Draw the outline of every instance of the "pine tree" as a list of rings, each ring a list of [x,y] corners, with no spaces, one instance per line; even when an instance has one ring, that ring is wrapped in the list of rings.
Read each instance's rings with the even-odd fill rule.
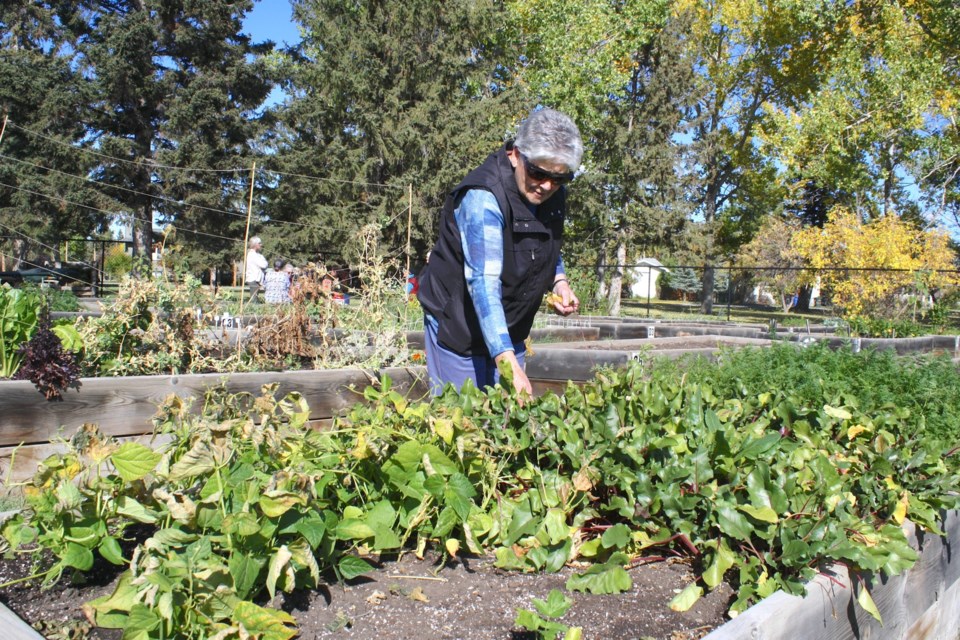
[[[268,210],[270,220],[306,223],[303,227],[287,226],[275,241],[290,252],[323,253],[328,259],[348,261],[351,242],[360,228],[372,222],[382,227],[384,248],[398,258],[405,252],[410,185],[413,199],[412,254],[422,256],[435,239],[438,214],[446,193],[471,169],[501,144],[511,123],[524,114],[504,86],[505,57],[498,45],[498,4],[490,0],[453,0],[442,3],[425,0],[368,0],[348,3],[341,0],[296,0],[293,13],[304,29],[304,40],[291,59],[290,81],[286,88],[291,99],[281,115],[284,127],[270,168],[283,172]]]
[[[107,218],[101,210],[105,203],[85,179],[93,157],[81,150],[86,131],[81,117],[89,96],[85,84],[72,65],[73,54],[71,34],[64,26],[74,22],[67,3],[36,2],[31,0],[11,0],[0,5],[0,118],[6,123],[0,147],[0,232],[3,262],[7,269],[36,267],[42,257],[59,260],[60,241],[72,236],[83,237],[102,229]]]
[[[614,266],[598,273],[598,280],[603,281],[609,276],[606,311],[614,315],[619,312],[624,267],[628,260],[628,247],[641,252],[675,246],[684,226],[687,210],[684,197],[683,149],[673,141],[682,132],[684,108],[691,92],[693,76],[690,65],[685,63],[678,36],[681,23],[673,20],[658,36],[634,53],[630,79],[622,94],[613,98],[609,104],[609,116],[596,131],[593,152],[594,171],[589,183],[606,217],[598,230],[611,243]]]
[[[134,220],[135,255],[150,255],[154,216],[179,225],[179,239],[195,262],[223,263],[227,255],[242,256],[243,205],[249,184],[245,175],[232,171],[249,165],[260,129],[258,110],[272,87],[263,57],[273,45],[254,45],[241,31],[241,19],[253,7],[252,1],[209,0],[189,3],[176,0],[141,0],[120,4],[106,0],[93,3],[86,17],[78,49],[82,68],[97,91],[89,126],[97,135],[101,153],[118,160],[101,162],[96,173],[99,182],[113,186],[107,191]],[[185,167],[201,168],[200,172],[184,171]]]

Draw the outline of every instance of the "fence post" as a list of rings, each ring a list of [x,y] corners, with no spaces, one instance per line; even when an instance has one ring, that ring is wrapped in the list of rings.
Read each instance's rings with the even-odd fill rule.
[[[651,296],[652,274],[652,265],[647,265],[648,270],[647,283],[648,283],[647,300],[647,317],[650,318],[651,316]]]
[[[728,267],[728,278],[727,301],[727,321],[730,322],[731,320],[731,309],[732,287],[732,267]]]

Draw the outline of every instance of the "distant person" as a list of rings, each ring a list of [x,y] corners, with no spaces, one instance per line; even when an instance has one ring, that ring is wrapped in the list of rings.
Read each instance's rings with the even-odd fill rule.
[[[250,301],[255,302],[264,279],[265,272],[269,265],[267,259],[262,255],[261,250],[263,245],[260,237],[256,236],[249,239],[246,261],[245,280],[250,292]]]
[[[292,300],[295,289],[298,287],[299,271],[290,262],[286,262],[284,266],[284,271],[288,276],[290,285],[289,290],[289,295]]]
[[[267,272],[264,277],[264,298],[266,303],[273,304],[282,304],[291,302],[291,298],[289,293],[291,282],[290,275],[285,268],[285,264],[283,260],[275,260],[273,269]]]
[[[516,140],[508,142],[463,179],[448,196],[442,211],[439,237],[419,278],[419,300],[424,311],[426,358],[432,393],[439,394],[447,382],[459,388],[469,378],[480,388],[491,386],[499,380],[498,363],[504,361],[513,369],[513,386],[519,393],[533,393],[524,369],[525,342],[546,293],[555,293],[550,303],[556,312],[564,316],[576,312],[580,304],[567,279],[561,257],[561,244],[567,205],[566,184],[572,180],[582,158],[583,148],[580,132],[570,117],[548,108],[534,112],[521,123]]]

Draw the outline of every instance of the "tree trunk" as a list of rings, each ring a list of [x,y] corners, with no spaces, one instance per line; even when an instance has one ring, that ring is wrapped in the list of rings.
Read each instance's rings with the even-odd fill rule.
[[[13,247],[12,250],[12,259],[11,270],[19,270],[23,265],[24,260],[26,256],[27,246],[25,239],[15,238],[12,242]]]
[[[153,238],[152,233],[152,207],[148,202],[141,210],[133,225],[133,246],[134,272],[141,277],[150,276],[152,269],[151,259]]]
[[[621,297],[624,274],[624,266],[626,262],[627,249],[626,244],[626,232],[619,229],[615,251],[616,262],[611,275],[609,292],[607,298],[607,314],[614,316],[619,316],[621,309]]]
[[[598,248],[595,272],[598,285],[595,297],[595,301],[598,305],[602,305],[606,297],[607,290],[606,285],[606,268],[605,264],[606,258],[606,245],[607,243],[605,233],[601,240]]]
[[[704,251],[704,267],[701,292],[702,299],[701,306],[701,313],[712,316],[714,300],[715,269],[714,265],[716,260],[714,242],[714,226],[717,205],[720,195],[720,178],[714,177],[708,185],[704,205],[705,246]]]

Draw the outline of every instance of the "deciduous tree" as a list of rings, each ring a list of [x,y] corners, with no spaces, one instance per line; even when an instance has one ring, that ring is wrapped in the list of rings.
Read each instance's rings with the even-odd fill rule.
[[[789,311],[793,295],[809,280],[803,270],[808,264],[801,254],[793,245],[793,236],[801,229],[797,220],[774,215],[766,218],[752,240],[740,249],[738,263],[743,267],[757,267],[756,271],[751,272],[752,282],[769,290],[776,296],[784,312]]]
[[[847,318],[868,317],[898,318],[909,308],[906,296],[920,288],[927,290],[954,285],[959,282],[954,262],[956,255],[950,248],[947,233],[935,230],[924,231],[895,215],[889,215],[868,221],[849,209],[835,208],[823,229],[807,228],[795,234],[793,247],[818,273],[823,287],[831,292],[832,301]]]

